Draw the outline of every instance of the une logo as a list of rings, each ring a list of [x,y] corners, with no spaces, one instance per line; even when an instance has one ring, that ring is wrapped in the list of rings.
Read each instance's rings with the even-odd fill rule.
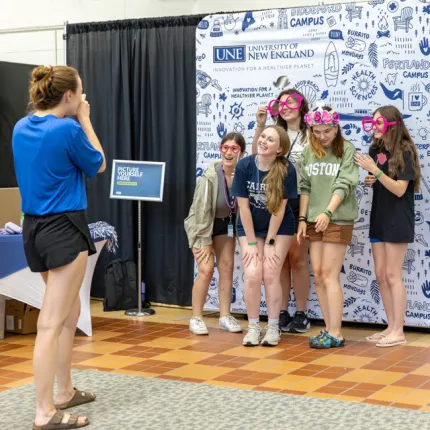
[[[246,48],[243,44],[243,46],[218,47],[214,47],[213,54],[214,58],[213,62],[216,63],[240,62],[246,62]]]

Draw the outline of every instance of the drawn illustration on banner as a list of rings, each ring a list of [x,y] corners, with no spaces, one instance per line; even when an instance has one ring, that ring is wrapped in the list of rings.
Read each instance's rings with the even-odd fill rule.
[[[391,104],[399,108],[415,142],[421,165],[422,180],[420,190],[415,193],[415,241],[409,245],[403,263],[403,273],[407,294],[406,325],[430,327],[430,40],[430,0],[373,0],[367,2],[308,6],[206,16],[199,24],[196,33],[196,100],[197,134],[196,180],[210,163],[220,159],[218,146],[222,138],[231,131],[243,134],[247,143],[247,154],[251,154],[252,141],[256,128],[256,112],[259,107],[265,106],[285,89],[296,89],[303,93],[312,109],[320,99],[340,112],[342,133],[360,150],[367,153],[372,139],[371,133],[366,133],[361,126],[361,117],[372,114],[380,106]],[[343,313],[344,320],[351,321],[384,323],[386,319],[374,268],[369,232],[372,190],[364,187],[365,172],[360,171],[360,182],[355,192],[360,212],[354,226],[352,242],[348,245],[341,276],[345,299]],[[238,245],[235,256],[232,302],[232,312],[246,313],[243,290],[243,268]],[[216,269],[205,306],[209,311],[218,309],[218,274]],[[308,313],[311,318],[322,318],[311,275],[312,286],[308,301]],[[252,202],[257,205],[263,204],[264,193],[256,192]],[[296,309],[293,288],[290,298],[290,314]],[[263,287],[260,312],[267,313]],[[267,125],[272,124],[272,118],[268,114]]]

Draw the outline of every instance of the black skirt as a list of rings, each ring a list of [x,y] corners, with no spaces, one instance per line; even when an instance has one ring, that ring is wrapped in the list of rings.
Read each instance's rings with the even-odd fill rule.
[[[40,216],[26,215],[24,217],[23,229],[24,247],[28,266],[32,272],[44,272],[64,266],[74,261],[81,252],[88,251],[89,256],[95,254],[97,251],[91,237],[85,211],[77,211],[58,214]]]

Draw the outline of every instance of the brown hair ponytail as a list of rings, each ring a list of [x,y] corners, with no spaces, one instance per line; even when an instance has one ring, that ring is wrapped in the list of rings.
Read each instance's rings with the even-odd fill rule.
[[[60,103],[65,93],[68,91],[76,92],[78,85],[78,72],[74,68],[66,66],[40,66],[33,69],[31,77],[29,92],[29,103],[30,109],[45,110],[54,108]]]
[[[270,126],[266,128],[274,128],[279,135],[281,152],[279,153],[266,177],[264,178],[263,182],[266,186],[266,191],[265,191],[267,203],[266,204],[268,212],[276,215],[282,205],[284,189],[284,181],[287,175],[287,171],[288,163],[285,157],[288,153],[290,149],[290,140],[287,132],[281,126]]]

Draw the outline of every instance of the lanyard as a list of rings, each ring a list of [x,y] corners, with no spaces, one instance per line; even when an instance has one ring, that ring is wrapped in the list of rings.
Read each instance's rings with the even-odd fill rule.
[[[236,198],[230,196],[230,192],[229,191],[227,182],[222,163],[221,166],[224,182],[224,194],[227,205],[229,209],[231,219],[232,214],[236,214]]]
[[[291,153],[296,142],[298,138],[298,136],[302,133],[299,131],[296,136],[290,148],[290,150],[286,158],[288,159],[286,160],[289,160]]]

